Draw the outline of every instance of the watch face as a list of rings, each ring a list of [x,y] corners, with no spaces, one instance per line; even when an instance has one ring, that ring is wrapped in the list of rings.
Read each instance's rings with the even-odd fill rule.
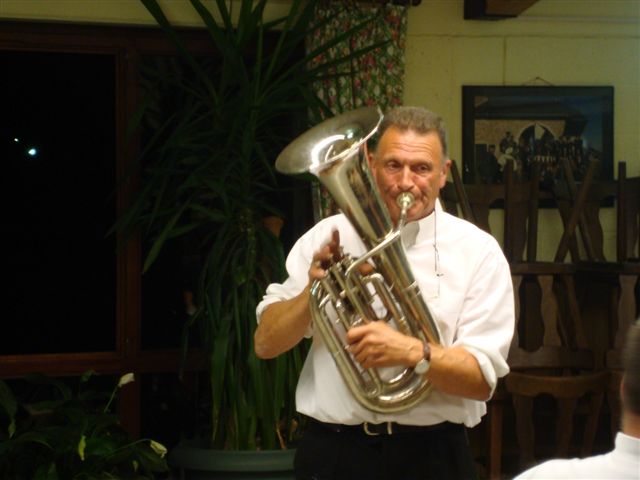
[[[414,370],[415,372],[419,374],[425,374],[429,367],[429,363],[426,359],[422,359],[415,365]]]
[[[428,343],[424,342],[423,346],[424,350],[424,355],[422,359],[415,365],[414,370],[417,373],[421,375],[425,373],[429,370],[430,364],[430,349]]]

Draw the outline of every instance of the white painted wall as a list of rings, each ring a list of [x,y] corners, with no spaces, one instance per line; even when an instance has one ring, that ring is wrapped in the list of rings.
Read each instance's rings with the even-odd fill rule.
[[[629,177],[640,175],[640,0],[540,0],[517,18],[493,21],[463,20],[463,0],[423,0],[420,6],[410,8],[406,54],[405,103],[425,106],[441,114],[448,124],[451,158],[460,159],[462,150],[461,135],[462,116],[461,89],[462,85],[526,85],[539,78],[554,85],[609,85],[615,88],[614,123],[614,161],[626,160]],[[0,0],[0,18],[95,23],[149,25],[155,23],[138,0]],[[542,211],[539,241],[539,259],[551,259],[563,229],[556,212]],[[186,0],[161,0],[161,4],[173,24],[188,26],[199,25],[198,17]],[[603,213],[607,258],[614,259],[615,218],[612,210]],[[289,4],[287,0],[273,0],[269,2],[269,15],[280,16],[287,12]],[[501,239],[501,212],[494,212],[492,219],[493,233]],[[213,5],[213,0],[204,1]]]
[[[614,161],[626,160],[628,176],[640,176],[640,0],[540,0],[517,18],[493,21],[463,20],[463,0],[424,0],[420,6],[410,9],[406,52],[405,103],[425,106],[441,114],[448,123],[451,158],[462,159],[462,115],[461,90],[463,85],[496,85],[515,86],[548,82],[558,86],[586,86],[605,85],[614,87]],[[541,211],[538,259],[551,260],[562,232],[561,222],[555,211]],[[603,213],[607,259],[615,259],[615,214],[610,210]],[[492,232],[500,239],[502,235],[502,215],[496,211],[492,216]]]

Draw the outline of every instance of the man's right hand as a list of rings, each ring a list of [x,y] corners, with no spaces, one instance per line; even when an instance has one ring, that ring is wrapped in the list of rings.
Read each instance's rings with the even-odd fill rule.
[[[332,263],[338,262],[342,257],[342,253],[340,247],[340,236],[338,230],[334,230],[330,241],[325,244],[320,250],[314,252],[311,264],[309,270],[309,285],[313,284],[313,281],[322,279],[326,275],[326,271]]]
[[[326,271],[333,262],[339,261],[342,256],[340,245],[340,236],[338,231],[334,229],[330,240],[320,249],[314,253],[308,272],[309,282],[302,292],[295,297],[274,303],[265,308],[261,315],[259,323],[254,335],[254,347],[257,356],[261,358],[273,358],[289,350],[302,340],[311,322],[311,314],[309,306],[310,287],[312,283],[325,277]]]

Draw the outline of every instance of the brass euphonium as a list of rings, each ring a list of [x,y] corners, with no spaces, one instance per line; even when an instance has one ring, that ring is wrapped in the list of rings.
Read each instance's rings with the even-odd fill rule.
[[[313,284],[311,290],[311,312],[315,328],[319,329],[351,393],[366,408],[383,414],[407,409],[422,401],[431,389],[431,384],[410,368],[397,370],[390,376],[388,370],[363,369],[348,351],[345,334],[349,328],[368,321],[387,321],[402,333],[433,343],[439,343],[440,337],[437,325],[428,306],[424,301],[407,260],[400,238],[400,232],[405,222],[406,214],[414,200],[410,193],[401,194],[397,199],[402,212],[398,225],[394,227],[387,208],[380,195],[368,165],[366,143],[376,132],[383,118],[380,110],[374,107],[364,107],[326,120],[300,136],[285,148],[277,158],[276,167],[281,173],[292,174],[309,172],[315,175],[324,186],[358,233],[368,252],[356,260],[347,254],[329,266],[327,277]],[[362,274],[360,267],[366,261],[374,266],[374,273]],[[374,310],[374,302],[377,297],[385,310],[381,317]]]

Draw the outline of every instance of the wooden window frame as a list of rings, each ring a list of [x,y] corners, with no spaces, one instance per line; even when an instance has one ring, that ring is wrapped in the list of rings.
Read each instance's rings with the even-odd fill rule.
[[[104,54],[115,55],[115,104],[116,178],[120,177],[136,157],[139,145],[135,138],[129,142],[125,139],[126,122],[135,111],[139,94],[138,87],[137,59],[145,54],[170,55],[176,51],[157,27],[136,27],[0,21],[0,51]],[[122,246],[116,255],[116,347],[114,351],[12,355],[0,355],[0,378],[19,378],[28,373],[39,372],[52,376],[77,376],[90,369],[102,374],[120,374],[131,372],[136,374],[176,372],[182,363],[180,349],[141,349],[141,272],[140,268],[141,248],[139,238],[132,238],[123,245],[124,239],[118,236],[117,243]],[[120,395],[119,412],[122,424],[136,438],[140,433],[141,382],[137,381],[124,386]],[[190,50],[195,53],[213,54],[211,43],[203,29],[184,29],[181,33]],[[116,211],[119,216],[134,197],[137,185],[136,177],[123,188],[118,190],[116,198]],[[188,371],[204,371],[205,361],[203,353],[197,351],[190,353],[185,366]]]

